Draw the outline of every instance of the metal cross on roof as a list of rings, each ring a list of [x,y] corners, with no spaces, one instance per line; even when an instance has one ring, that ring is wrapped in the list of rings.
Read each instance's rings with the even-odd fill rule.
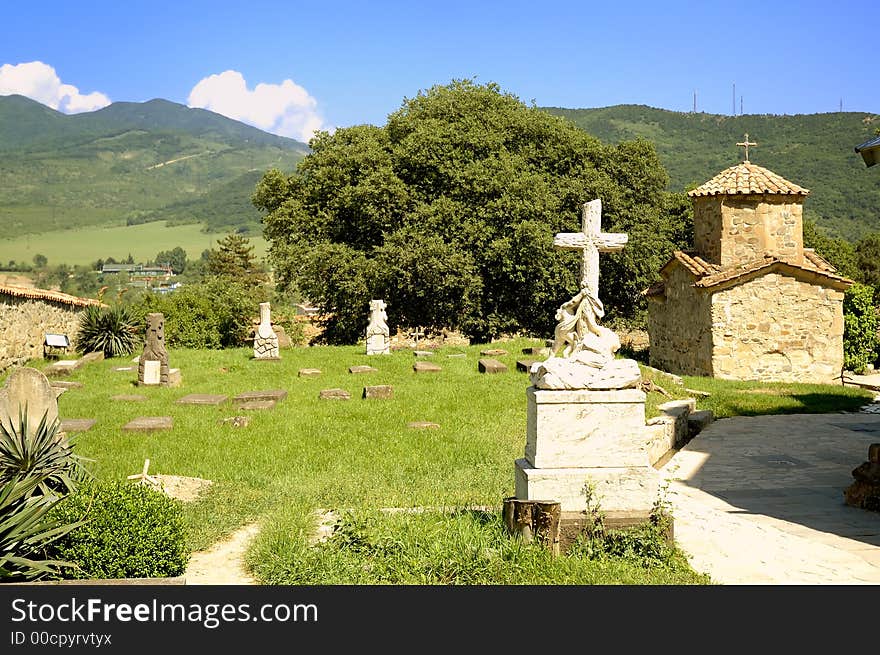
[[[599,252],[614,252],[623,249],[628,240],[628,235],[616,233],[601,233],[601,200],[597,199],[583,204],[582,219],[582,231],[578,233],[559,233],[555,235],[554,246],[564,249],[573,250],[581,250],[583,255],[581,271],[581,289],[588,288],[594,297],[598,298],[599,258]]]
[[[749,163],[749,156],[748,152],[749,146],[757,146],[758,144],[754,142],[749,142],[749,137],[748,133],[745,133],[745,141],[743,142],[736,143],[737,146],[745,148],[745,155],[744,162]]]

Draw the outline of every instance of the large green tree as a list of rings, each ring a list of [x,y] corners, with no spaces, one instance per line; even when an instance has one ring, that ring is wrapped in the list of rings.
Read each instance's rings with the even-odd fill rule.
[[[621,254],[602,256],[600,293],[610,316],[637,318],[645,307],[640,293],[653,279],[673,248],[687,244],[689,209],[680,197],[665,193],[667,177],[651,144],[641,140],[606,146],[569,122],[526,105],[494,84],[479,85],[466,80],[432,88],[404,101],[384,127],[365,125],[318,133],[310,144],[312,151],[290,176],[274,169],[267,172],[254,191],[253,202],[262,212],[269,253],[280,286],[304,295],[330,315],[324,336],[330,342],[353,342],[362,336],[370,298],[386,299],[390,325],[459,328],[478,341],[515,331],[550,335],[557,307],[578,291],[580,254],[560,251],[551,245],[555,232],[580,230],[582,204],[598,197],[603,202],[603,230],[629,232],[631,242]]]

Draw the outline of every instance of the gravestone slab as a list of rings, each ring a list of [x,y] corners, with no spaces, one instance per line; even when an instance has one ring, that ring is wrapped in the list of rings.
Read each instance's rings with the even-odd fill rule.
[[[233,398],[234,401],[239,402],[265,400],[269,400],[280,401],[286,398],[288,394],[287,390],[279,389],[273,390],[265,390],[240,393]]]
[[[517,360],[516,365],[517,371],[524,372],[530,372],[531,366],[534,363],[543,360],[528,358]]]
[[[433,351],[417,350],[414,351],[414,356],[417,357],[430,357],[434,355]]]
[[[316,377],[321,375],[321,370],[314,368],[304,368],[299,370],[298,377]]]
[[[85,432],[92,428],[97,423],[96,419],[84,418],[77,419],[63,419],[61,422],[61,430],[64,432]]]
[[[168,387],[180,387],[182,383],[182,376],[179,368],[170,368],[168,375]]]
[[[133,366],[119,366],[121,367],[116,367],[112,368],[112,371],[117,372],[129,372],[137,370],[137,367]]]
[[[540,357],[547,358],[551,353],[551,348],[547,347],[528,347],[522,349],[522,353],[526,355],[531,355],[536,357]]]
[[[46,376],[36,369],[28,367],[15,368],[7,379],[5,385],[0,391],[0,420],[7,426],[11,425],[18,431],[20,411],[26,410],[28,430],[31,434],[37,428],[44,415],[50,423],[58,419],[58,409],[56,392],[51,386]]]
[[[147,385],[161,385],[161,365],[159,361],[155,360],[149,360],[144,363],[142,384]]]
[[[389,385],[378,385],[374,386],[364,386],[362,398],[367,399],[371,398],[378,399],[389,399],[393,398],[393,386]]]
[[[431,422],[425,421],[416,421],[407,423],[407,427],[413,429],[437,429],[441,427],[439,424]]]
[[[156,312],[147,314],[147,324],[144,348],[139,358],[138,369],[138,385],[169,385],[169,361],[164,339],[164,314]]]
[[[229,397],[225,395],[215,394],[190,394],[180,398],[176,402],[177,404],[198,405],[219,405],[225,402]]]
[[[143,395],[133,394],[123,394],[119,395],[115,395],[110,398],[115,401],[130,402],[135,402],[146,401],[147,397]]]
[[[319,399],[325,399],[348,400],[351,398],[351,394],[347,391],[343,389],[335,388],[333,389],[327,389],[320,391],[319,395]]]
[[[506,365],[496,359],[488,358],[478,360],[478,369],[480,373],[489,374],[506,373],[508,370]]]
[[[357,374],[372,373],[378,372],[378,369],[370,366],[362,365],[358,365],[349,367],[349,373],[353,374]]]
[[[442,370],[440,366],[431,362],[425,361],[418,361],[414,363],[413,369],[415,373],[426,373],[439,372]]]
[[[450,354],[446,354],[448,358],[465,358],[467,357],[466,353],[454,353]]]
[[[103,351],[95,351],[86,354],[82,357],[77,360],[76,368],[82,367],[84,365],[92,362],[101,361],[105,360],[105,356]]]
[[[237,428],[246,427],[248,426],[252,418],[248,416],[234,416],[232,417],[228,417],[221,420],[221,424],[226,425]]]
[[[71,374],[76,368],[77,360],[59,360],[44,369],[44,374],[48,377],[66,376]]]
[[[274,400],[250,400],[248,401],[241,401],[235,404],[237,409],[246,410],[265,410],[274,408],[278,402]]]
[[[65,381],[55,380],[50,382],[50,386],[57,389],[73,389],[82,388],[83,386],[82,382],[72,381]]]
[[[503,356],[508,354],[506,350],[500,349],[488,349],[484,350],[481,350],[480,353],[483,356],[488,357],[492,357]]]
[[[144,431],[165,430],[172,429],[173,425],[173,419],[169,416],[161,416],[159,417],[138,417],[129,422],[121,428],[125,431]]]

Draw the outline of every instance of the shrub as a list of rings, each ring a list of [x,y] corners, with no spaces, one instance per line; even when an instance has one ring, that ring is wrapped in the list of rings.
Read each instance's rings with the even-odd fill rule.
[[[858,373],[863,372],[868,365],[874,362],[877,357],[877,317],[873,302],[874,289],[870,286],[861,284],[854,284],[845,292],[843,304],[844,318],[844,367],[848,370]]]
[[[65,577],[91,578],[161,577],[181,575],[185,570],[189,555],[186,544],[182,509],[179,502],[154,489],[126,482],[109,481],[84,485],[53,510],[53,517],[63,521],[84,519],[84,523],[55,542],[52,548],[54,554],[77,565],[77,569],[65,573]]]
[[[139,334],[139,317],[128,306],[118,305],[103,307],[90,305],[82,313],[79,319],[78,332],[75,339],[75,346],[79,352],[103,352],[106,358],[131,354],[140,344]]]

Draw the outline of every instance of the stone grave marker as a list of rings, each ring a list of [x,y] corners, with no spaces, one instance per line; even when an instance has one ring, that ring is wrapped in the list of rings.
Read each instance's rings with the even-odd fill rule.
[[[71,374],[77,368],[77,360],[59,360],[44,369],[44,374],[49,377],[66,376]]]
[[[265,400],[270,400],[279,401],[284,400],[288,394],[287,390],[279,389],[273,390],[265,390],[240,393],[233,398],[234,403],[241,402]]]
[[[437,429],[441,427],[439,424],[433,422],[423,421],[415,421],[407,423],[407,427],[413,429]]]
[[[259,304],[260,310],[260,322],[255,332],[253,350],[253,358],[260,360],[275,361],[280,360],[279,347],[279,339],[272,327],[271,321],[270,306],[270,302],[264,302]]]
[[[424,361],[416,361],[414,364],[413,369],[415,373],[430,373],[439,372],[442,370],[440,366],[432,362]]]
[[[480,354],[485,357],[491,357],[504,356],[508,354],[506,350],[495,348],[497,349],[489,349],[481,350]]]
[[[276,400],[266,399],[268,400],[256,400],[238,401],[235,405],[236,409],[247,410],[263,410],[272,409],[276,406],[277,402]]]
[[[363,389],[363,393],[362,397],[365,399],[389,399],[393,398],[393,386],[389,385],[378,385],[374,386],[365,386]]]
[[[523,358],[516,361],[516,367],[517,371],[524,372],[530,372],[531,367],[535,362],[544,361],[539,359]]]
[[[551,348],[547,347],[528,347],[522,349],[522,353],[526,355],[531,355],[535,357],[548,357],[551,353]]]
[[[221,424],[230,426],[236,428],[247,427],[251,420],[251,416],[234,416],[221,419]]]
[[[169,362],[164,340],[164,315],[160,313],[148,313],[147,318],[147,328],[144,348],[138,363],[138,384],[148,386],[169,385]]]
[[[175,401],[177,404],[194,405],[211,405],[215,406],[224,403],[228,398],[228,396],[220,394],[190,394],[185,396],[184,396]]]
[[[349,373],[353,374],[357,374],[372,373],[378,372],[378,369],[370,366],[362,365],[357,365],[349,367]]]
[[[66,381],[54,380],[50,382],[50,386],[56,389],[66,389],[64,390],[83,388],[83,384],[81,382],[73,381]]]
[[[480,373],[489,374],[506,373],[508,370],[507,366],[498,360],[491,358],[483,358],[478,361],[478,369]]]
[[[338,388],[331,389],[326,389],[319,392],[319,399],[349,400],[351,398],[351,394],[346,390]]]
[[[321,370],[316,368],[302,368],[304,369],[299,369],[298,373],[298,377],[316,377],[321,375]]]
[[[160,416],[156,417],[138,417],[129,422],[121,428],[125,431],[147,431],[168,430],[173,428],[173,419],[169,416]]]
[[[419,350],[415,350],[414,352],[414,356],[417,357],[429,357],[433,356],[434,352],[432,351]]]
[[[19,428],[20,413],[24,412],[27,416],[28,432],[33,434],[45,415],[50,424],[58,419],[58,407],[56,394],[47,377],[37,369],[26,367],[14,368],[8,377],[4,386],[0,391],[0,419],[7,428],[11,426],[17,432]]]
[[[369,307],[370,311],[370,315],[366,332],[366,354],[371,355],[390,354],[390,331],[387,324],[386,303],[382,299],[377,300],[375,299],[370,301]]]
[[[89,430],[96,424],[97,420],[89,418],[73,418],[69,419],[61,419],[61,431],[68,433],[84,432]]]

